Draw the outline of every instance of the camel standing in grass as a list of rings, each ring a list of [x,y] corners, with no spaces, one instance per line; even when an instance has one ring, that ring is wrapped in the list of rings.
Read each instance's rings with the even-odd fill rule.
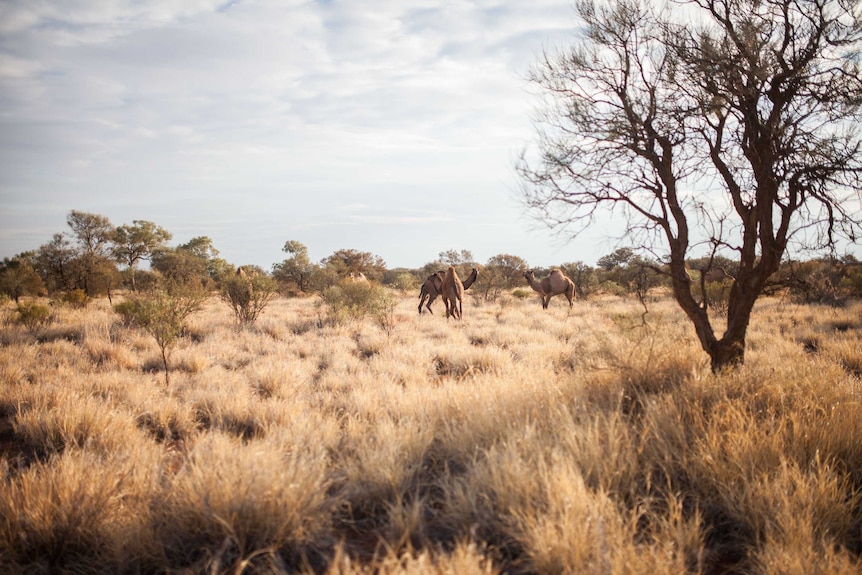
[[[420,301],[418,310],[421,315],[423,304],[429,312],[433,314],[431,305],[440,294],[445,273],[446,272],[441,270],[429,276],[423,284],[420,290]],[[463,287],[466,291],[476,281],[478,274],[477,268],[472,268],[471,274],[467,279],[463,281]]]
[[[440,294],[446,307],[446,314],[447,320],[450,316],[460,320],[462,317],[462,304],[464,289],[463,285],[455,270],[454,266],[450,266],[446,272],[442,282]]]
[[[572,308],[575,288],[573,281],[565,275],[558,269],[553,269],[549,276],[539,281],[535,279],[533,270],[529,270],[523,274],[532,288],[542,296],[542,308],[547,310],[551,297],[564,293]]]

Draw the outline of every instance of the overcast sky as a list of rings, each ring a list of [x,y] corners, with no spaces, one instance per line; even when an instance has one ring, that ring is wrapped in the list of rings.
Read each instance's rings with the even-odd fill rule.
[[[614,248],[597,233],[577,243],[563,241],[524,215],[513,166],[521,150],[533,140],[531,114],[537,104],[525,76],[543,50],[571,41],[576,30],[575,15],[567,0],[273,1],[3,1],[0,5],[0,258],[47,244],[54,233],[68,231],[66,216],[73,209],[107,216],[115,226],[148,219],[173,233],[172,245],[207,235],[228,262],[269,267],[288,256],[280,250],[288,239],[303,242],[315,262],[344,247],[382,256],[389,267],[420,267],[448,249],[469,250],[480,264],[501,253],[518,255],[535,267],[580,260],[591,264]]]
[[[267,269],[288,256],[280,250],[288,239],[305,243],[314,261],[346,247],[381,256],[390,267],[421,267],[447,249],[469,250],[480,264],[501,252],[521,256],[534,266],[594,260],[614,248],[599,231],[576,243],[563,241],[526,215],[518,199],[518,181],[512,166],[533,137],[530,115],[537,104],[525,75],[543,50],[571,41],[576,31],[574,12],[567,0],[423,1],[232,2],[188,1],[43,2],[26,0],[0,2],[0,258],[38,247],[66,228],[65,217],[73,209],[107,216],[115,226],[148,219],[173,233],[173,246],[197,236],[209,236],[223,257],[235,264],[257,264]]]

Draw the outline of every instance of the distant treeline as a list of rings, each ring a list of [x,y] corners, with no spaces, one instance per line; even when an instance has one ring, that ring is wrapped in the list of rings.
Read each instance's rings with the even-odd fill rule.
[[[72,210],[67,217],[68,231],[55,233],[50,241],[35,249],[4,259],[0,267],[0,294],[13,300],[33,296],[82,301],[121,290],[146,291],[166,283],[191,285],[216,290],[237,273],[238,265],[221,258],[211,239],[202,235],[171,248],[168,244],[173,234],[150,221],[138,220],[115,227],[105,216]],[[514,290],[530,290],[523,275],[529,268],[540,278],[550,272],[550,268],[532,268],[518,255],[499,254],[482,263],[475,261],[469,249],[440,251],[438,259],[417,268],[387,268],[385,261],[377,255],[352,249],[340,249],[318,262],[310,261],[307,247],[297,240],[287,240],[282,249],[288,256],[267,270],[254,266],[242,265],[247,272],[266,275],[276,280],[283,296],[298,296],[320,293],[346,278],[362,275],[369,280],[402,291],[417,289],[430,274],[452,265],[465,278],[474,267],[481,271],[471,293],[490,302]],[[601,293],[645,296],[650,292],[670,285],[664,261],[643,257],[631,248],[620,248],[598,259],[595,267],[581,262],[566,262],[556,266],[574,281],[578,298]],[[797,301],[837,304],[862,295],[862,264],[850,254],[837,258],[821,258],[804,261],[786,261],[771,282],[770,290],[782,291]],[[688,260],[693,288],[717,307],[725,300],[736,272],[737,262],[723,255]],[[150,269],[140,269],[145,261]]]

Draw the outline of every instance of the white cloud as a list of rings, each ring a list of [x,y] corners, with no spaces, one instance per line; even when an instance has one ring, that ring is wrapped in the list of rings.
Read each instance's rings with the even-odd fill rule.
[[[371,247],[390,260],[420,266],[425,261],[400,261],[418,253],[413,244],[442,238],[393,240],[386,234],[411,234],[425,226],[452,225],[464,250],[488,238],[474,236],[465,222],[493,218],[508,238],[523,238],[523,251],[548,242],[547,236],[527,229],[511,199],[513,157],[530,136],[524,74],[542,48],[572,31],[570,6],[559,2],[478,1],[268,2],[84,1],[59,4],[45,0],[0,3],[0,193],[4,206],[0,221],[3,256],[35,247],[32,238],[7,226],[17,210],[49,207],[44,218],[57,222],[56,212],[77,209],[105,214],[116,224],[146,218],[169,228],[192,221],[225,253],[236,238],[215,222],[232,220],[254,238],[243,237],[243,245],[258,245],[261,252],[237,254],[238,260],[266,265],[281,259],[280,248],[287,238],[310,244],[279,222],[331,221],[332,206],[360,202],[370,208],[340,219],[379,242]],[[451,246],[427,246],[432,256]]]

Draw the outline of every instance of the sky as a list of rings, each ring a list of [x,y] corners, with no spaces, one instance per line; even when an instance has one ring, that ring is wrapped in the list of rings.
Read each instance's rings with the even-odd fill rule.
[[[223,258],[237,265],[258,265],[266,269],[290,256],[281,250],[288,239],[303,242],[315,262],[341,249],[354,249],[380,256],[390,267],[420,268],[448,250],[468,250],[479,264],[499,254],[517,255],[535,267],[582,261],[591,265],[616,247],[599,228],[576,241],[560,237],[529,216],[521,203],[515,163],[535,137],[531,116],[539,102],[526,76],[544,50],[569,44],[578,32],[572,4],[565,0],[366,0],[285,1],[135,0],[3,0],[0,13],[0,258],[48,244],[54,234],[69,231],[65,218],[72,209],[106,216],[114,226],[147,219],[173,233],[173,246],[207,235]]]

